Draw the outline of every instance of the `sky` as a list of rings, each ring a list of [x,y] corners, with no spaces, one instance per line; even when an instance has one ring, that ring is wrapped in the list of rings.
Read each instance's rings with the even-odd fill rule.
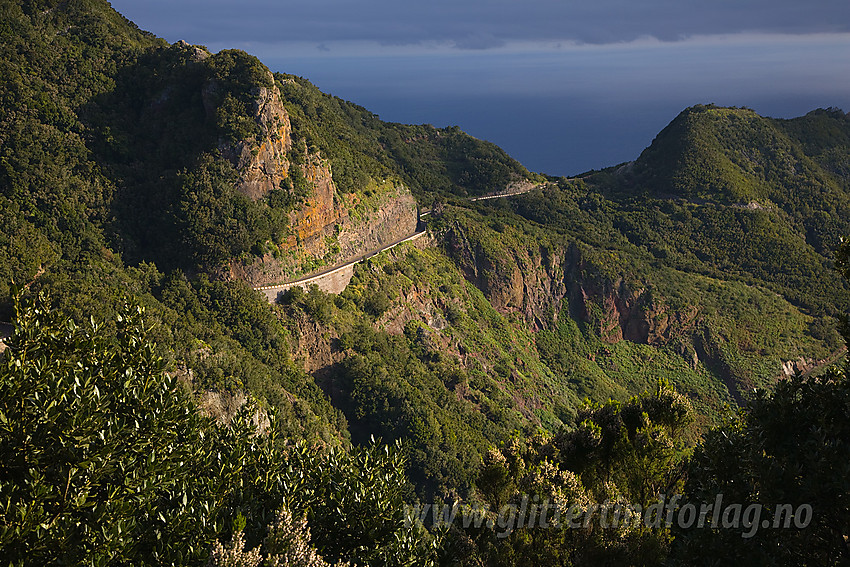
[[[434,0],[427,2],[385,0],[112,0],[113,7],[141,27],[172,42],[182,40],[207,46],[211,51],[238,47],[260,58],[270,69],[306,77],[324,91],[362,105],[386,120],[440,126],[457,125],[473,136],[497,143],[531,170],[557,175],[571,175],[634,160],[665,125],[687,106],[703,103],[749,107],[766,116],[793,117],[821,107],[838,107],[850,112],[850,2],[846,0]]]

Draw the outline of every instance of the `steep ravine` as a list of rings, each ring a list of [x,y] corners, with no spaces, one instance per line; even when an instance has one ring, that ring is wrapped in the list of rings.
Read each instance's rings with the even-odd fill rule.
[[[601,268],[581,245],[572,242],[559,247],[506,234],[505,241],[514,241],[509,246],[480,226],[454,220],[445,224],[439,239],[445,251],[459,267],[465,279],[480,289],[498,312],[518,316],[534,331],[555,328],[559,317],[567,315],[587,328],[604,342],[613,345],[624,340],[639,344],[673,349],[695,370],[701,365],[722,382],[732,399],[740,403],[744,395],[755,386],[753,372],[760,369],[738,368],[744,359],[735,353],[739,347],[714,333],[697,305],[679,302],[674,306],[656,288],[640,279]],[[773,374],[774,379],[786,373],[789,363],[778,359]],[[818,362],[805,358],[798,365],[810,366]]]
[[[533,330],[545,328],[556,320],[566,300],[569,314],[576,319],[593,326],[604,341],[614,343],[624,339],[645,344],[662,345],[693,329],[697,316],[695,308],[676,311],[658,299],[642,284],[627,281],[621,276],[615,278],[605,275],[591,262],[586,259],[574,242],[563,248],[550,248],[544,245],[514,248],[502,247],[497,250],[489,248],[482,238],[470,233],[468,225],[454,223],[440,236],[446,252],[458,265],[466,278],[484,293],[499,312],[520,314]]]

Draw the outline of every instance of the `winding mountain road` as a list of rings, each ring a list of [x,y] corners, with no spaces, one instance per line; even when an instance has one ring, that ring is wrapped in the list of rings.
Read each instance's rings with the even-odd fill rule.
[[[287,290],[296,285],[306,287],[320,279],[332,276],[382,252],[393,248],[403,243],[413,241],[427,234],[427,230],[422,229],[415,232],[403,238],[348,260],[344,262],[284,283],[256,287],[252,289],[265,293],[272,303],[279,293]],[[520,189],[492,195],[470,198],[471,202],[510,197],[526,193],[541,186],[535,185]],[[422,226],[422,218],[428,215],[431,211],[422,211],[419,215],[418,226]]]
[[[287,290],[296,285],[307,286],[319,279],[341,272],[382,252],[404,243],[416,240],[427,234],[427,230],[422,230],[395,241],[382,247],[378,248],[334,266],[301,277],[284,283],[257,287],[253,288],[257,291],[262,291],[271,299],[281,292]]]
[[[487,200],[501,198],[509,197],[519,195],[527,193],[536,188],[541,187],[541,185],[533,185],[535,186],[528,187],[491,195],[486,195],[477,197],[473,197],[469,198],[469,201],[474,202]]]

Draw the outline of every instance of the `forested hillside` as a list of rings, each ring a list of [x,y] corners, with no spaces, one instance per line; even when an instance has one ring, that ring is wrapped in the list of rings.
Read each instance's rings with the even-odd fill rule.
[[[783,496],[779,486],[760,494],[760,458],[779,446],[787,422],[768,422],[769,409],[806,398],[837,404],[834,412],[805,418],[838,448],[823,459],[839,462],[846,376],[827,368],[845,352],[838,320],[850,310],[850,286],[835,266],[835,251],[850,232],[850,117],[837,109],[819,110],[793,120],[766,119],[747,109],[696,106],[683,111],[635,161],[567,180],[529,172],[498,147],[453,128],[388,123],[360,106],[323,93],[304,78],[273,72],[248,53],[166,42],[138,29],[102,0],[22,0],[0,2],[0,319],[4,338],[0,403],[0,554],[14,564],[206,564],[211,552],[223,566],[221,542],[240,541],[271,563],[302,558],[362,565],[455,564],[486,565],[631,563],[695,562],[720,547],[738,549],[722,537],[659,527],[628,531],[547,530],[438,529],[431,518],[405,523],[404,504],[443,503],[499,508],[532,497],[574,503],[621,501],[650,505],[659,491],[698,497],[727,482],[768,504]],[[419,209],[428,209],[428,237],[363,261],[339,295],[294,286],[271,305],[251,286],[280,282],[362,254],[402,236],[419,222]],[[846,486],[836,480],[834,502],[797,478],[799,493],[826,507],[839,526],[818,519],[813,528],[825,563],[837,559],[846,521]],[[532,189],[518,196],[475,202],[469,199],[510,188]],[[727,471],[710,454],[740,457],[742,469]],[[774,557],[770,530],[756,558]],[[811,454],[786,456],[795,467]],[[780,419],[806,421],[789,409]],[[778,382],[796,374],[823,377]],[[788,553],[806,550],[801,538]]]

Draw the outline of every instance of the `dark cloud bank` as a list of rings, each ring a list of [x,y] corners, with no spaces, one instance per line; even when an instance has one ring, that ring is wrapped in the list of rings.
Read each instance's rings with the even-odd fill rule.
[[[403,2],[396,0],[315,0],[294,2],[269,0],[229,1],[213,0],[120,0],[112,3],[119,11],[141,23],[156,22],[155,32],[168,38],[185,38],[191,41],[241,42],[246,41],[310,41],[318,44],[347,40],[377,41],[389,45],[407,44],[425,41],[448,41],[464,48],[483,48],[499,46],[509,41],[558,39],[594,43],[630,41],[641,36],[651,36],[667,41],[703,34],[720,34],[757,31],[794,34],[850,31],[850,3],[845,0],[642,0],[565,1],[561,0],[435,0],[428,2]]]

